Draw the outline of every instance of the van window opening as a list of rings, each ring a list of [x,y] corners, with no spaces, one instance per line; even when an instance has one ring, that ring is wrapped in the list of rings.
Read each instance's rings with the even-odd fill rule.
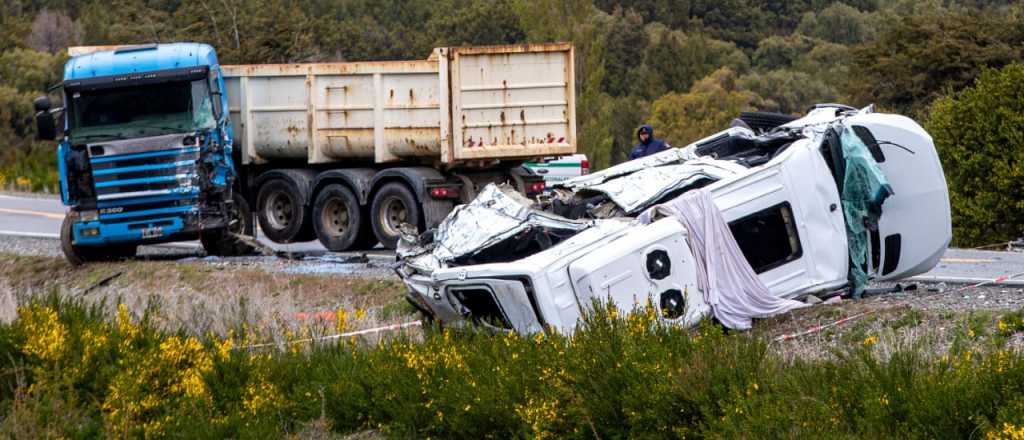
[[[798,234],[793,218],[792,209],[788,201],[751,214],[729,223],[730,229],[745,258],[750,264],[755,272],[759,274],[800,258],[802,251]]]

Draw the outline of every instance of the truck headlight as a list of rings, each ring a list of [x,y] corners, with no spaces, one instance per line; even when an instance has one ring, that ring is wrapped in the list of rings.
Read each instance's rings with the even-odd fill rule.
[[[80,235],[84,237],[91,237],[98,236],[99,234],[99,228],[84,228],[80,230]]]
[[[89,222],[98,221],[98,210],[86,210],[80,212],[80,217],[82,221]]]

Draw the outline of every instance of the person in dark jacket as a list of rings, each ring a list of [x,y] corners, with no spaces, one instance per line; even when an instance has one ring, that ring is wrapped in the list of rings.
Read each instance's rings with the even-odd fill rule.
[[[662,140],[654,138],[653,133],[653,126],[644,124],[637,131],[638,143],[629,155],[630,160],[641,158],[667,150],[670,146]]]

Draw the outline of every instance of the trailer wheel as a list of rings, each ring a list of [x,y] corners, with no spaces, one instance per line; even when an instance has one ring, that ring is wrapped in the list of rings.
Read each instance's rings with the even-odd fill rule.
[[[395,249],[398,241],[401,237],[400,224],[407,223],[420,228],[422,221],[419,205],[410,189],[402,183],[392,182],[384,185],[374,196],[371,208],[372,225],[374,233],[381,244],[387,249]]]
[[[337,184],[332,184],[325,187],[319,192],[313,205],[312,218],[313,225],[317,238],[324,247],[333,252],[367,248],[375,241],[369,221],[353,192],[343,185]]]
[[[234,208],[230,214],[228,226],[224,228],[201,232],[200,241],[207,254],[219,256],[236,256],[253,254],[255,250],[252,245],[238,239],[238,235],[253,237],[254,233],[254,227],[251,210],[244,197],[235,192],[232,196],[232,201]]]
[[[61,249],[67,261],[74,266],[82,265],[89,262],[100,261],[104,261],[134,257],[136,255],[137,245],[113,245],[101,247],[77,246],[73,244],[73,225],[76,219],[69,215],[66,215],[62,223],[60,233]]]
[[[259,191],[257,199],[259,225],[268,238],[277,243],[289,243],[297,241],[302,241],[304,237],[303,230],[308,227],[309,217],[302,199],[300,190],[295,182],[287,179],[272,179],[262,185]]]

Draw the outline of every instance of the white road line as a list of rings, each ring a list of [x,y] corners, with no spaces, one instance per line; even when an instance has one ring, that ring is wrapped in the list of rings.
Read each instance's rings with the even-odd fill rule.
[[[919,275],[905,279],[905,281],[911,281],[933,283],[937,283],[944,282],[948,284],[974,284],[988,281],[989,283],[993,280],[988,278],[966,277],[940,276],[924,275]],[[992,285],[1011,287],[1024,287],[1024,280],[1014,280],[1010,279]],[[901,280],[893,280],[896,281],[903,281]]]
[[[59,239],[61,237],[56,233],[21,232],[22,231],[0,230],[0,236],[8,236],[30,238]],[[199,243],[191,242],[175,242],[171,243],[162,243],[148,246],[171,247],[178,248],[195,249],[200,247]]]
[[[26,232],[6,230],[0,230],[0,235],[20,237],[36,238],[59,239],[59,234],[53,233],[44,233]]]
[[[66,216],[62,213],[46,212],[41,211],[29,210],[6,208],[0,208],[0,213],[10,214],[17,215],[23,215],[41,217],[57,220],[62,220]]]

